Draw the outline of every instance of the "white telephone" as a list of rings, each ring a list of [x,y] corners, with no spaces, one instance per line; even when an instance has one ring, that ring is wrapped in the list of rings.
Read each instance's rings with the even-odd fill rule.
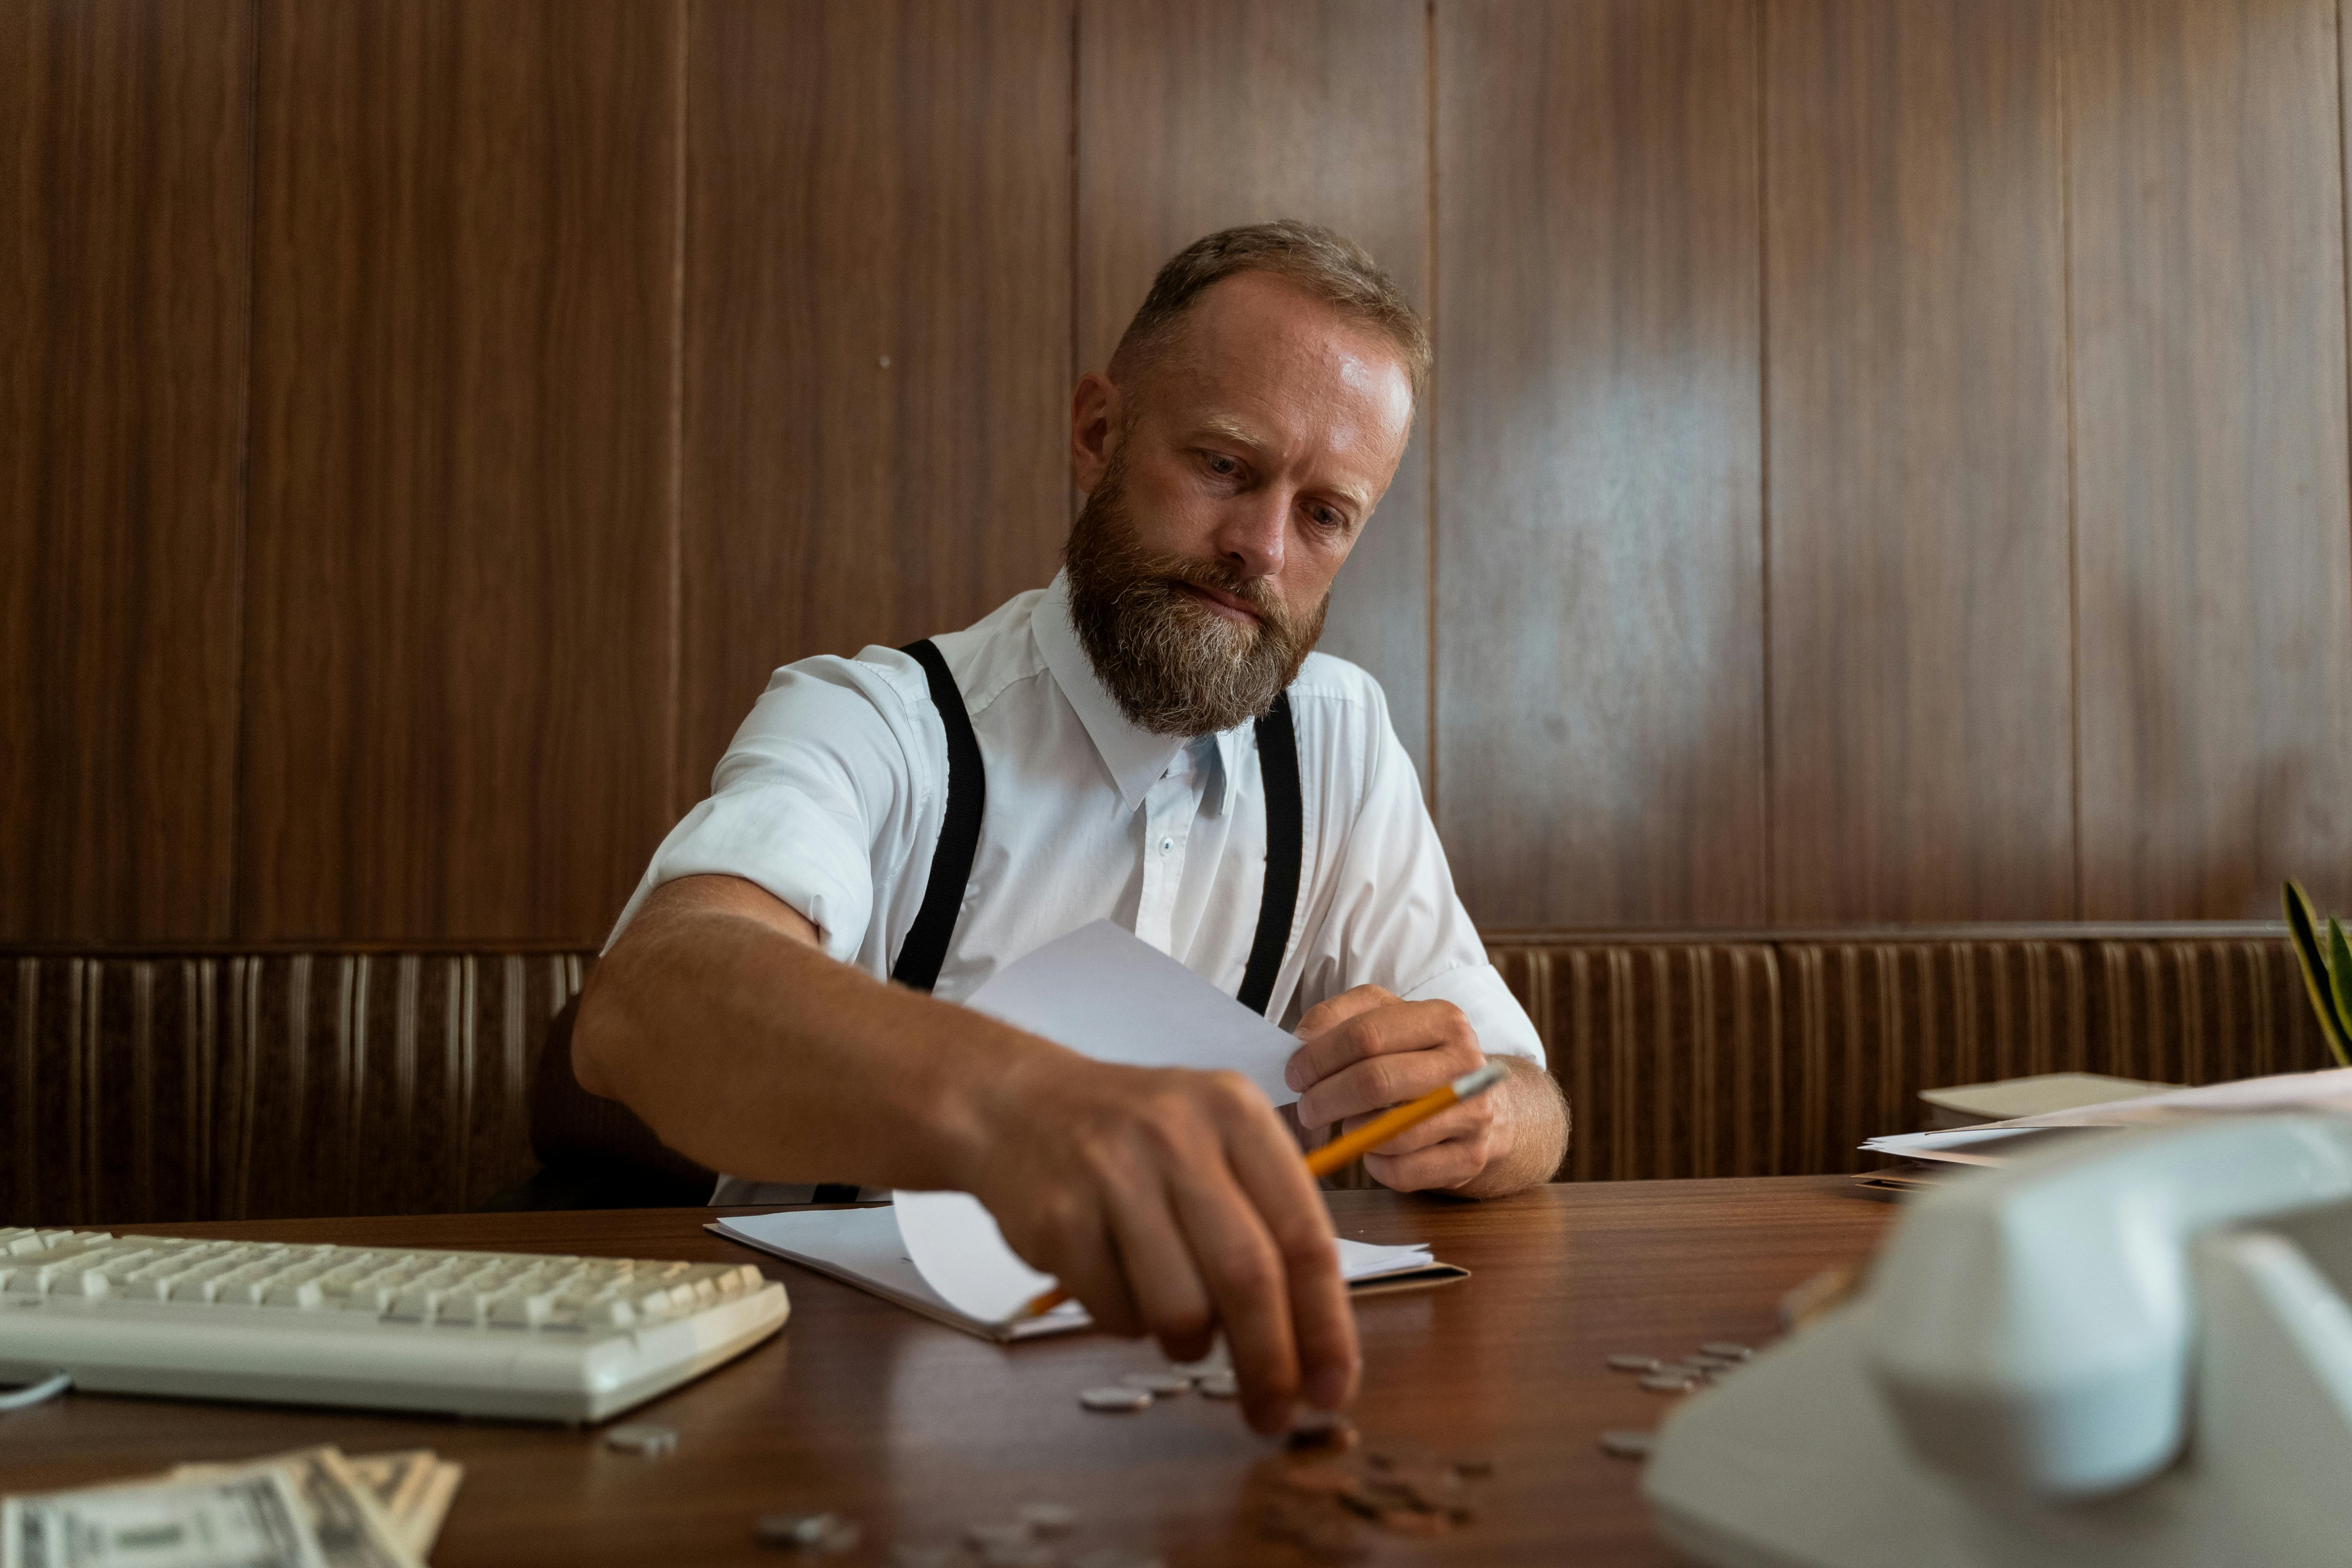
[[[1857,1298],[1680,1408],[1665,1425],[1643,1479],[1662,1535],[1702,1563],[1735,1568],[2342,1568],[2352,1561],[2352,1118],[2230,1115],[2193,1127],[2104,1134],[1940,1187],[1909,1206]]]

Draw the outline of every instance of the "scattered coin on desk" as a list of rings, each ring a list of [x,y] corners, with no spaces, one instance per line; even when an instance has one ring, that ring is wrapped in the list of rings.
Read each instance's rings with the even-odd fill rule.
[[[761,1516],[754,1524],[754,1541],[765,1547],[840,1554],[853,1551],[862,1539],[862,1529],[856,1522],[836,1513],[827,1511],[806,1513],[782,1513]]]
[[[677,1447],[677,1434],[672,1428],[652,1423],[625,1423],[610,1429],[605,1435],[606,1447],[648,1458],[662,1458],[673,1454]]]
[[[1238,1377],[1230,1371],[1205,1373],[1196,1381],[1197,1391],[1205,1398],[1230,1400],[1238,1397]]]
[[[1183,1373],[1170,1370],[1166,1372],[1140,1372],[1125,1374],[1120,1381],[1129,1387],[1144,1390],[1159,1397],[1180,1395],[1191,1391],[1195,1378]]]
[[[1121,1385],[1106,1385],[1084,1390],[1079,1396],[1080,1402],[1087,1410],[1098,1412],[1133,1412],[1146,1409],[1153,1403],[1154,1395],[1147,1390]]]
[[[1363,1550],[1362,1531],[1366,1525],[1388,1533],[1418,1537],[1443,1534],[1469,1523],[1475,1514],[1470,1481],[1492,1474],[1492,1462],[1482,1458],[1447,1460],[1387,1445],[1368,1452],[1356,1446],[1355,1429],[1341,1423],[1348,1438],[1336,1447],[1319,1427],[1312,1443],[1262,1462],[1252,1474],[1253,1520],[1264,1538],[1291,1542],[1314,1556],[1337,1559],[1355,1556]]]
[[[1357,1447],[1361,1438],[1352,1424],[1336,1414],[1321,1413],[1301,1417],[1285,1437],[1285,1448],[1294,1454],[1344,1451]]]
[[[1611,1457],[1623,1458],[1644,1458],[1651,1453],[1654,1444],[1654,1435],[1648,1432],[1629,1430],[1604,1431],[1600,1436],[1600,1445],[1603,1452]]]
[[[1642,1377],[1639,1386],[1651,1391],[1681,1393],[1689,1391],[1697,1382],[1696,1376],[1681,1373],[1660,1373]]]
[[[1702,1354],[1744,1361],[1752,1358],[1755,1352],[1752,1347],[1732,1342],[1712,1342],[1697,1347]]]
[[[1626,1372],[1651,1373],[1657,1371],[1663,1363],[1657,1357],[1636,1353],[1619,1353],[1607,1357],[1607,1364],[1611,1369]]]

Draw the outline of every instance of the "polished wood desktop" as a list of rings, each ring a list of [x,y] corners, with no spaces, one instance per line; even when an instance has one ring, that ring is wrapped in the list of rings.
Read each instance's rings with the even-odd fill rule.
[[[605,1448],[596,1430],[78,1394],[0,1419],[0,1491],[38,1490],[326,1442],[352,1453],[430,1446],[467,1469],[433,1559],[439,1567],[779,1562],[751,1540],[755,1517],[779,1510],[838,1510],[862,1523],[864,1544],[835,1563],[885,1563],[895,1543],[953,1543],[968,1522],[1006,1519],[1024,1501],[1062,1501],[1079,1512],[1068,1554],[1105,1546],[1162,1555],[1170,1564],[1302,1563],[1299,1547],[1260,1538],[1243,1500],[1251,1468],[1276,1447],[1246,1432],[1234,1406],[1189,1394],[1136,1415],[1090,1415],[1076,1403],[1079,1390],[1163,1364],[1153,1346],[1091,1334],[999,1348],[704,1231],[715,1211],[698,1209],[354,1218],[135,1226],[173,1235],[759,1262],[791,1291],[793,1315],[782,1335],[733,1363],[626,1416],[676,1428],[677,1455],[651,1461]],[[1826,1266],[1865,1257],[1895,1211],[1859,1196],[1846,1177],[1555,1184],[1485,1205],[1364,1191],[1329,1194],[1339,1234],[1378,1243],[1425,1240],[1474,1278],[1448,1288],[1360,1300],[1364,1388],[1352,1415],[1368,1442],[1493,1460],[1473,1523],[1434,1540],[1365,1534],[1366,1563],[1660,1564],[1678,1561],[1652,1533],[1634,1465],[1601,1455],[1602,1430],[1654,1426],[1672,1400],[1603,1365],[1613,1352],[1684,1352],[1710,1339],[1768,1343],[1780,1294]]]

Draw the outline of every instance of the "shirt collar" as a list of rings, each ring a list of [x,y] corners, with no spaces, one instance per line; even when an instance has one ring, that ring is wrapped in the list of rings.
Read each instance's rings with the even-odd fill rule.
[[[1131,812],[1187,746],[1194,748],[1194,763],[1204,774],[1203,809],[1212,816],[1223,814],[1228,783],[1239,760],[1235,752],[1243,727],[1191,741],[1148,731],[1129,721],[1100,681],[1070,622],[1066,574],[1058,574],[1032,612],[1033,633],[1050,672],[1084,726],[1120,796],[1123,808]]]

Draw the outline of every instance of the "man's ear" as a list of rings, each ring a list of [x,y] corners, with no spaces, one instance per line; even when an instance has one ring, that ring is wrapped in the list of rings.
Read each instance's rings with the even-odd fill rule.
[[[1074,479],[1080,491],[1090,495],[1108,468],[1120,427],[1121,395],[1118,388],[1102,373],[1090,371],[1081,377],[1074,394],[1072,409],[1071,448]]]

